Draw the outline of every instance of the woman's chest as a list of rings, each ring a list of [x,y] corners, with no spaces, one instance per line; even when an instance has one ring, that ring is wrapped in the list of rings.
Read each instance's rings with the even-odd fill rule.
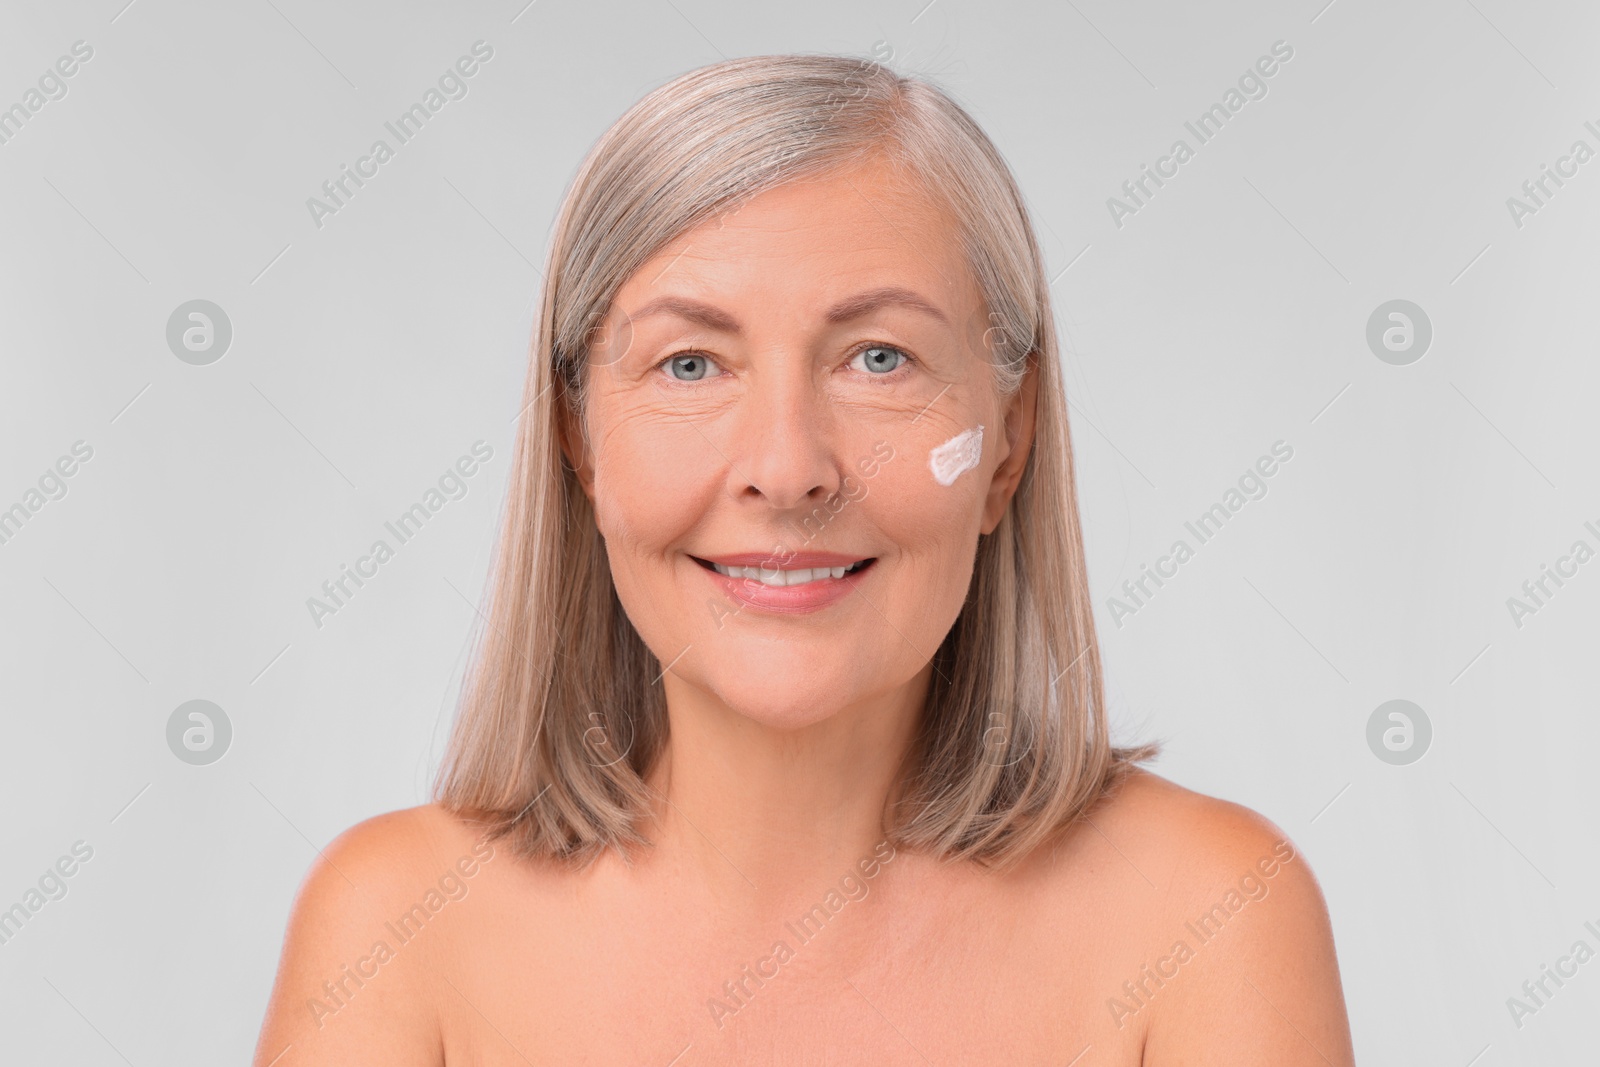
[[[1096,1065],[1138,1064],[1144,1028],[1117,1022],[1107,1007],[1121,984],[1108,923],[1095,928],[1016,899],[832,901],[751,920],[657,905],[630,910],[574,907],[536,920],[481,915],[453,951],[442,1013],[447,1064],[552,1064],[873,1064],[987,1063],[1068,1065],[1091,1047]]]

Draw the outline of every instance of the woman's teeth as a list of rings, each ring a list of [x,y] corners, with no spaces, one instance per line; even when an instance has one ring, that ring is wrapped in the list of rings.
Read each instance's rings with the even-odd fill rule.
[[[714,563],[710,564],[718,573],[734,578],[755,580],[765,585],[778,587],[798,585],[826,578],[841,579],[846,573],[858,570],[867,561],[863,560],[851,565],[838,567],[782,570],[766,569],[759,567],[730,567]]]

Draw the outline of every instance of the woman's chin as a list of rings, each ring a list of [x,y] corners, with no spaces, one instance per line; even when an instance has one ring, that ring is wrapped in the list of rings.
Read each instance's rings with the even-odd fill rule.
[[[789,730],[805,728],[832,717],[848,703],[849,688],[841,684],[830,684],[828,679],[812,675],[799,684],[788,685],[780,675],[716,680],[711,688],[726,706],[752,721],[774,729]]]

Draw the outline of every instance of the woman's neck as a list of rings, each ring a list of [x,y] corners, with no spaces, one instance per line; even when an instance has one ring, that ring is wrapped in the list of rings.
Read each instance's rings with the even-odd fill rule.
[[[656,823],[649,829],[658,859],[717,888],[725,885],[752,900],[777,905],[795,894],[809,892],[814,883],[872,856],[884,839],[884,805],[897,785],[902,761],[915,736],[928,693],[931,665],[901,687],[797,728],[778,728],[729,707],[718,698],[669,674],[665,677],[671,740],[648,780],[658,795]]]

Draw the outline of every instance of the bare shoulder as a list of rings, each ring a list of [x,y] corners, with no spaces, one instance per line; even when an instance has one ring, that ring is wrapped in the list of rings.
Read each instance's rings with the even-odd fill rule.
[[[480,829],[432,804],[376,815],[345,830],[318,853],[301,882],[291,908],[276,978],[256,1051],[257,1067],[336,1062],[354,1064],[441,1065],[442,1048],[432,975],[449,939],[427,930],[449,925],[448,904],[464,895],[466,883],[493,851]]]
[[[1103,831],[1110,827],[1129,835],[1142,846],[1157,848],[1174,859],[1199,860],[1243,847],[1252,848],[1287,838],[1281,829],[1262,815],[1245,806],[1191,790],[1142,768],[1132,770],[1120,785],[1091,811],[1090,816]]]
[[[1144,1067],[1273,1064],[1341,1067],[1354,1061],[1328,909],[1320,886],[1305,856],[1281,828],[1251,808],[1190,790],[1148,771],[1137,770],[1088,814],[1089,829],[1074,847],[1114,849],[1136,873],[1138,882],[1125,899],[1137,901],[1131,928],[1138,931],[1137,964],[1106,1005],[1114,1021],[1137,1017],[1145,1026]]]

